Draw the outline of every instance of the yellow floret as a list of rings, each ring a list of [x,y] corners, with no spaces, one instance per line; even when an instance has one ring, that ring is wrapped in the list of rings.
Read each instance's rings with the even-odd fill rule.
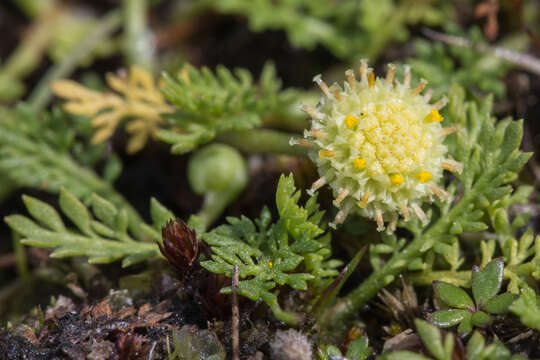
[[[418,180],[422,183],[425,183],[430,180],[432,176],[430,172],[428,171],[420,171],[417,176]]]
[[[353,163],[354,167],[358,170],[363,170],[366,166],[366,160],[362,158],[355,158],[353,161]]]
[[[319,151],[319,157],[322,158],[331,158],[335,156],[335,152],[334,151],[322,149],[322,150]]]
[[[345,123],[348,128],[351,129],[357,124],[359,120],[355,117],[351,115],[348,115],[345,119]]]
[[[366,192],[363,197],[362,200],[357,203],[358,206],[363,209],[366,208],[367,203],[369,199],[370,193],[368,192]]]
[[[393,185],[398,186],[402,184],[403,182],[403,177],[399,174],[394,174],[390,176],[390,180]]]
[[[440,122],[444,119],[443,118],[437,110],[434,109],[426,116],[425,121],[429,123],[436,122]]]

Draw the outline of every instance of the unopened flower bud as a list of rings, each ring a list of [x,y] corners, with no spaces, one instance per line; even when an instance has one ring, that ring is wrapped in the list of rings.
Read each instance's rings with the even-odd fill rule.
[[[158,243],[161,252],[166,259],[176,268],[180,271],[184,272],[192,268],[198,258],[199,245],[197,240],[195,231],[191,229],[181,220],[175,219],[168,222],[166,226],[162,228],[162,232],[163,244]]]

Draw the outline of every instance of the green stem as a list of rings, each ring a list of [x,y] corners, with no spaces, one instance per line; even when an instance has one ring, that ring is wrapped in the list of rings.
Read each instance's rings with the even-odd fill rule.
[[[453,208],[445,216],[440,218],[425,232],[417,237],[403,250],[391,257],[389,261],[380,269],[374,272],[358,287],[345,297],[341,299],[331,308],[324,313],[320,321],[324,326],[333,327],[333,324],[342,324],[345,320],[356,312],[379,292],[383,288],[392,282],[396,276],[405,270],[410,262],[432,247],[437,238],[445,234],[451,226],[454,219],[464,212],[468,206],[474,199],[478,188],[484,188],[489,185],[490,175],[484,176],[476,183],[474,188],[469,190]]]
[[[28,268],[27,259],[26,253],[24,247],[20,242],[21,236],[17,233],[13,231],[12,239],[13,237],[13,245],[16,262],[17,272],[18,274],[26,284],[29,284],[30,276]]]
[[[218,141],[231,145],[242,151],[250,153],[269,153],[291,155],[296,156],[307,157],[309,147],[297,145],[293,146],[289,143],[291,139],[300,139],[299,135],[286,133],[277,131],[264,129],[252,129],[254,130],[236,131],[232,131],[221,134],[217,137]]]
[[[124,51],[128,65],[139,65],[151,71],[153,67],[152,48],[152,44],[149,30],[148,32],[146,15],[148,10],[147,0],[124,0],[123,4],[124,18]]]
[[[430,285],[436,280],[448,282],[457,286],[470,287],[471,283],[471,271],[427,271],[429,272],[414,273],[407,276],[408,280],[417,285]],[[529,262],[524,264],[512,265],[505,268],[504,275],[504,279],[509,279],[511,275],[520,276],[527,276],[536,270],[534,262]]]
[[[10,55],[0,70],[0,101],[5,101],[7,102],[15,100],[21,97],[25,91],[22,79],[37,68],[42,58],[43,54],[51,39],[53,33],[54,23],[57,17],[55,13],[46,15],[35,21],[15,50]]]
[[[47,12],[53,8],[56,4],[56,0],[12,0],[12,2],[22,10],[28,17],[33,18],[37,17]]]
[[[211,191],[206,194],[204,198],[204,202],[202,208],[196,215],[199,219],[204,227],[204,230],[208,229],[212,224],[215,221],[219,218],[225,209],[231,202],[229,197],[219,192]]]
[[[73,51],[70,55],[65,57],[60,63],[56,64],[45,74],[29,97],[29,102],[35,109],[40,110],[44,108],[48,103],[52,96],[49,85],[56,80],[68,77],[77,67],[83,59],[115,31],[120,27],[122,18],[120,11],[113,10],[106,15],[96,24],[94,29]]]
[[[11,314],[16,314],[18,310],[18,307],[24,307],[24,300],[29,298],[29,293],[32,291],[33,287],[28,285],[22,278],[18,277],[10,283],[1,287],[0,290],[0,318],[4,318],[14,316]]]
[[[414,273],[407,276],[407,280],[408,280],[417,285],[422,285],[426,286],[430,285],[437,280],[442,281],[453,284],[457,286],[468,287],[470,286],[471,276],[471,271],[427,271],[429,272]]]
[[[263,126],[269,128],[287,131],[291,131],[301,133],[305,129],[309,128],[310,124],[310,120],[305,116],[301,116],[295,115],[288,113],[278,113],[267,117],[263,119]]]
[[[53,26],[56,17],[52,16],[44,16],[43,18],[36,21],[34,25],[31,26],[28,33],[20,44],[6,61],[2,70],[4,72],[15,78],[21,78],[27,75],[37,68],[41,60],[42,55],[51,39]]]
[[[267,303],[275,317],[279,320],[291,326],[298,326],[301,321],[301,316],[295,313],[286,311],[281,308],[276,298],[272,301]]]

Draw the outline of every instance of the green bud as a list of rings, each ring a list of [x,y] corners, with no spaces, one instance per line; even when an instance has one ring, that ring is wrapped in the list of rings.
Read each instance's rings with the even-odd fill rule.
[[[248,178],[247,168],[243,157],[237,150],[227,145],[219,144],[213,144],[203,148],[194,154],[189,161],[187,170],[188,180],[194,192],[200,195],[204,195],[209,192],[220,192],[224,196],[232,198],[236,197],[244,188],[247,182]]]
[[[246,185],[248,180],[247,166],[243,157],[237,150],[227,145],[219,144],[212,144],[199,150],[190,158],[187,169],[188,180],[193,191],[198,194],[204,196],[204,202],[202,210],[197,214],[199,222],[206,228],[215,220],[219,217],[225,208],[242,192]]]

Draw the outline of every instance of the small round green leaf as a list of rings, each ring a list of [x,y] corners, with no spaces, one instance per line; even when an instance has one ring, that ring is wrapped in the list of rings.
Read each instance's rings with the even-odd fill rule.
[[[460,309],[449,309],[447,310],[442,310],[434,312],[431,316],[431,321],[437,325],[437,326],[445,328],[454,326],[460,323],[471,311]]]
[[[365,335],[355,340],[350,343],[349,348],[347,352],[346,357],[350,359],[364,360],[368,358],[372,352],[369,346],[368,338]]]
[[[472,313],[469,312],[463,319],[457,329],[460,334],[465,334],[471,332],[473,327],[472,322]]]
[[[473,267],[472,276],[472,290],[477,306],[481,306],[494,297],[499,291],[501,286],[504,266],[502,259],[494,259],[484,267],[484,268],[481,272],[477,267]]]
[[[490,322],[492,321],[492,317],[486,313],[482,311],[478,311],[480,312],[475,312],[472,316],[471,321],[473,326],[484,326]]]
[[[435,281],[433,284],[435,292],[440,299],[448,306],[460,309],[474,309],[474,305],[473,301],[469,295],[462,289],[458,287],[448,283],[440,281]]]
[[[503,293],[488,301],[482,308],[489,313],[494,314],[503,314],[507,312],[510,305],[519,297],[515,294],[507,293]]]

